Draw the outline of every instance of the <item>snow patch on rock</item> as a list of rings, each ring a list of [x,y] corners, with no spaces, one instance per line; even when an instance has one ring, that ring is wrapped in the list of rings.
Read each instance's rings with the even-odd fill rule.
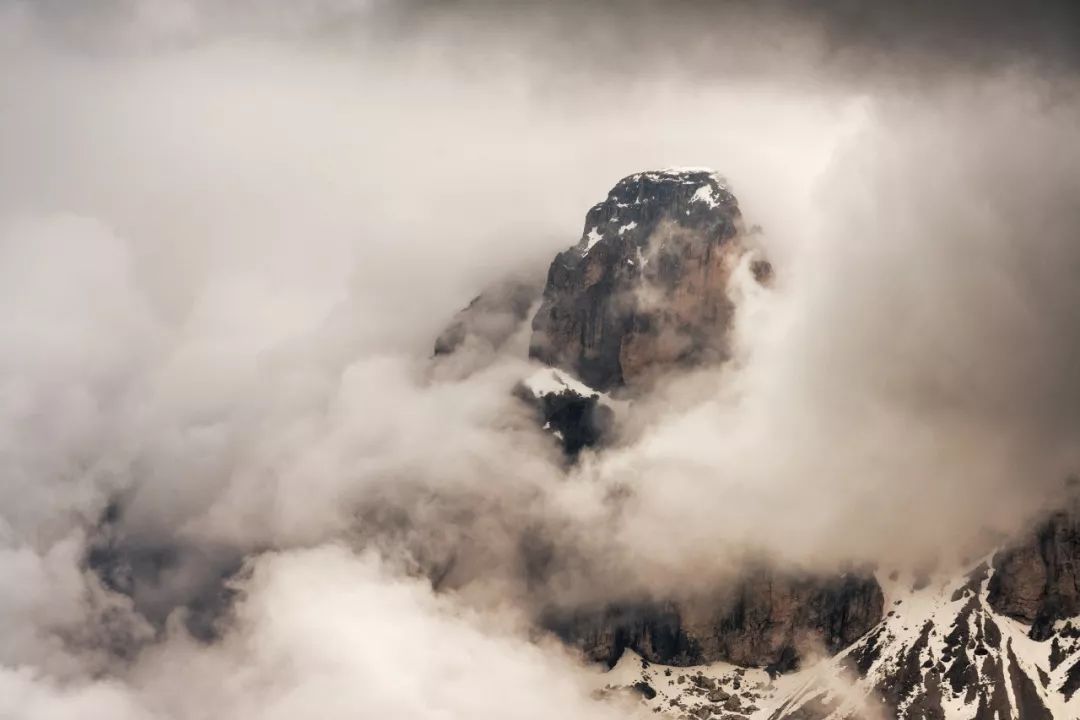
[[[598,227],[592,227],[585,236],[586,244],[582,252],[583,256],[588,254],[591,250],[604,236],[599,232]]]
[[[695,193],[691,196],[690,203],[700,203],[706,205],[710,208],[715,208],[720,204],[713,187],[709,185],[703,185],[695,191]]]
[[[539,398],[548,394],[559,394],[565,391],[570,390],[586,398],[600,393],[562,371],[547,367],[539,369],[523,380],[525,386],[535,397]]]

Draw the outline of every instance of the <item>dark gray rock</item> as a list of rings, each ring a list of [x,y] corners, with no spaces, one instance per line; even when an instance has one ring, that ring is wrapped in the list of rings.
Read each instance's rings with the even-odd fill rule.
[[[1049,639],[1055,621],[1080,615],[1080,501],[1074,491],[1063,510],[1052,513],[1030,533],[1007,549],[997,553],[993,561],[994,573],[989,584],[989,602],[996,611],[1032,625],[1031,636],[1039,641]]]
[[[548,393],[538,400],[544,424],[559,440],[566,455],[574,459],[583,448],[597,446],[611,431],[614,424],[614,414],[610,408],[600,403],[597,395],[585,397],[571,390],[567,390],[558,394]]]

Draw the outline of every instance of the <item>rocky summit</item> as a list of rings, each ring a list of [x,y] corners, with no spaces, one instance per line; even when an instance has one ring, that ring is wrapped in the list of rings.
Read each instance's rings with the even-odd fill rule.
[[[727,331],[734,310],[727,287],[733,271],[746,254],[744,226],[736,199],[720,176],[706,169],[676,169],[637,173],[619,181],[604,200],[589,210],[580,242],[556,256],[548,272],[542,303],[532,322],[530,356],[548,365],[568,370],[589,386],[601,391],[644,385],[657,372],[681,366],[723,361],[727,354]],[[768,264],[758,260],[753,267],[760,278],[768,274]]]
[[[744,262],[754,282],[765,282],[771,275],[771,266],[750,249],[736,198],[718,173],[708,169],[688,168],[639,172],[622,179],[586,215],[582,236],[576,244],[558,254],[549,267],[540,304],[533,317],[529,356],[545,365],[565,371],[586,388],[550,388],[537,392],[535,382],[527,383],[543,417],[543,425],[559,438],[568,457],[601,442],[613,428],[608,395],[641,393],[657,375],[677,369],[724,362],[728,354],[728,339],[734,308],[730,284],[735,270]]]

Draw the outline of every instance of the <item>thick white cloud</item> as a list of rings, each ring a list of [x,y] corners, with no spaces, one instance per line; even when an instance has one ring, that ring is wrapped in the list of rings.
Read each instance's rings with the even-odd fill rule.
[[[213,649],[186,645],[179,639],[148,654],[131,683],[174,717],[287,718],[314,712],[325,718],[396,717],[420,720],[450,717],[495,718],[503,717],[546,718],[555,713],[575,718],[626,718],[626,711],[591,701],[588,680],[559,646],[533,644],[520,635],[522,628],[513,615],[480,615],[461,608],[451,597],[434,595],[426,583],[394,576],[369,555],[357,557],[339,546],[265,556],[254,565],[232,632]]]

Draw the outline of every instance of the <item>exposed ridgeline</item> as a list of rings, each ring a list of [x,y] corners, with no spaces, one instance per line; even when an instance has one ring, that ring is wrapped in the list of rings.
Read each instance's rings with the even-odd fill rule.
[[[673,367],[720,362],[727,356],[727,337],[734,309],[729,294],[729,278],[746,253],[742,220],[737,202],[720,176],[710,171],[693,169],[643,172],[624,178],[587,214],[583,234],[578,244],[559,254],[550,266],[541,306],[534,317],[530,356],[548,365],[570,371],[591,387],[604,392],[625,386],[640,387],[655,373],[669,372]],[[769,264],[757,260],[753,268],[760,279],[769,275]]]

